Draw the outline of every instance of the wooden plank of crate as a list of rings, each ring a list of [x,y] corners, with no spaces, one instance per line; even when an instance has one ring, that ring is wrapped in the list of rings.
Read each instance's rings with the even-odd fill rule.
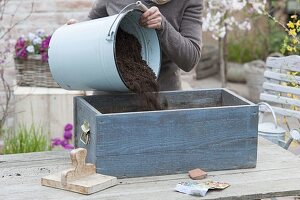
[[[74,100],[74,113],[75,113],[74,117],[74,121],[75,127],[74,125],[75,137],[75,147],[79,147],[86,148],[88,151],[87,162],[95,164],[96,162],[96,158],[95,154],[96,148],[96,142],[95,142],[97,137],[96,124],[96,115],[100,114],[100,112],[93,107],[82,97],[75,97]],[[83,122],[88,122],[89,124],[90,132],[89,137],[90,135],[90,145],[86,146],[81,142],[80,143],[80,138],[82,131],[81,126],[85,123]]]
[[[214,90],[209,89],[207,90],[202,90],[201,92],[195,91],[183,91],[179,93],[175,91],[171,92],[160,92],[160,98],[163,104],[166,98],[169,109],[180,109],[198,107],[204,107],[221,106],[221,96],[222,90],[218,90],[214,89]],[[110,94],[100,95],[84,97],[85,100],[91,105],[101,111],[101,113],[120,113],[126,111],[126,112],[133,111],[139,111],[139,99],[136,95],[131,93],[117,94]]]
[[[254,105],[253,103],[243,97],[242,97],[238,95],[234,92],[226,88],[222,90],[222,106],[228,106],[245,105]]]
[[[109,175],[113,174],[118,177],[123,177],[124,173],[128,177],[156,175],[185,172],[188,169],[200,167],[206,170],[217,170],[234,168],[234,166],[242,168],[254,167],[256,161],[257,127],[257,113],[258,111],[256,106],[233,106],[228,109],[224,107],[215,108],[176,110],[156,112],[125,113],[121,115],[113,115],[97,116],[97,124],[98,132],[96,153],[97,157],[97,172]]]
[[[184,91],[179,93],[175,91],[171,92],[163,92],[160,94],[162,98],[163,99],[167,99],[168,104],[169,108],[174,109],[195,108],[216,107],[221,106],[222,104],[221,100],[222,90],[220,89],[213,89],[215,90],[207,89],[209,90],[204,90],[200,92],[198,91]]]

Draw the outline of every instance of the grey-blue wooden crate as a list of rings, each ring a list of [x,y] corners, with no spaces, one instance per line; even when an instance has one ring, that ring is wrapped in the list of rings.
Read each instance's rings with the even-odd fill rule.
[[[185,173],[189,170],[196,168],[201,168],[207,171],[246,168],[252,168],[256,166],[257,154],[258,112],[258,106],[225,89],[161,92],[160,97],[162,102],[168,101],[169,106],[168,110],[146,112],[132,112],[139,108],[139,101],[135,95],[123,93],[81,97],[74,97],[75,143],[77,147],[85,147],[88,151],[88,162],[96,164],[98,174],[99,173],[115,176],[119,178],[174,174],[179,173]],[[85,121],[89,123],[91,139],[86,147],[79,139],[81,132],[81,126]]]

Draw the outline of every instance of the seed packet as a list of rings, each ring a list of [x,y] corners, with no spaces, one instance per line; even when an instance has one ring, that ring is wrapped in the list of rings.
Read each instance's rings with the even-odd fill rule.
[[[210,188],[208,189],[218,189],[222,190],[225,189],[230,186],[228,183],[216,182],[212,181],[208,181],[204,183]]]
[[[206,194],[209,188],[208,185],[201,183],[194,182],[188,181],[190,182],[182,182],[178,183],[175,189],[176,191],[187,194],[196,196],[200,196],[204,197]]]
[[[204,183],[200,183],[191,181],[186,181],[188,182],[181,182],[176,185],[175,190],[179,192],[187,194],[196,196],[200,196],[204,197],[206,194],[208,190],[221,190],[225,189],[230,186],[228,183],[216,182],[212,181],[208,181]]]

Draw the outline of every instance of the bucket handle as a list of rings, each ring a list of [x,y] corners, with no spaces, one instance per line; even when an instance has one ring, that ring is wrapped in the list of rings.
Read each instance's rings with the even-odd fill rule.
[[[147,7],[140,1],[135,2],[137,3],[133,3],[129,4],[126,6],[120,11],[115,19],[112,24],[110,28],[108,33],[106,41],[107,39],[107,41],[111,41],[113,40],[112,38],[114,34],[114,31],[112,31],[112,28],[117,20],[124,11],[128,8],[132,6],[135,6],[139,8],[140,10],[145,11],[147,10]]]
[[[260,106],[263,105],[268,107],[272,114],[274,120],[275,126],[276,129],[278,126],[277,122],[277,118],[273,109],[270,105],[271,104],[269,104],[265,102],[261,102],[256,105]]]

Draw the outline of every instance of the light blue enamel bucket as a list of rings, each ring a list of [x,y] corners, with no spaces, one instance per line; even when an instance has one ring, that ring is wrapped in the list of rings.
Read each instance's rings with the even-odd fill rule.
[[[142,27],[139,24],[139,20],[142,13],[138,10],[131,10],[121,14],[98,19],[70,25],[66,25],[57,29],[51,38],[49,52],[49,64],[52,75],[55,81],[63,88],[69,90],[86,90],[109,91],[128,91],[128,89],[119,73],[116,62],[116,34],[119,26],[125,31],[135,36],[139,41],[142,47],[142,57],[152,69],[157,77],[160,69],[161,55],[159,41],[155,30]]]

